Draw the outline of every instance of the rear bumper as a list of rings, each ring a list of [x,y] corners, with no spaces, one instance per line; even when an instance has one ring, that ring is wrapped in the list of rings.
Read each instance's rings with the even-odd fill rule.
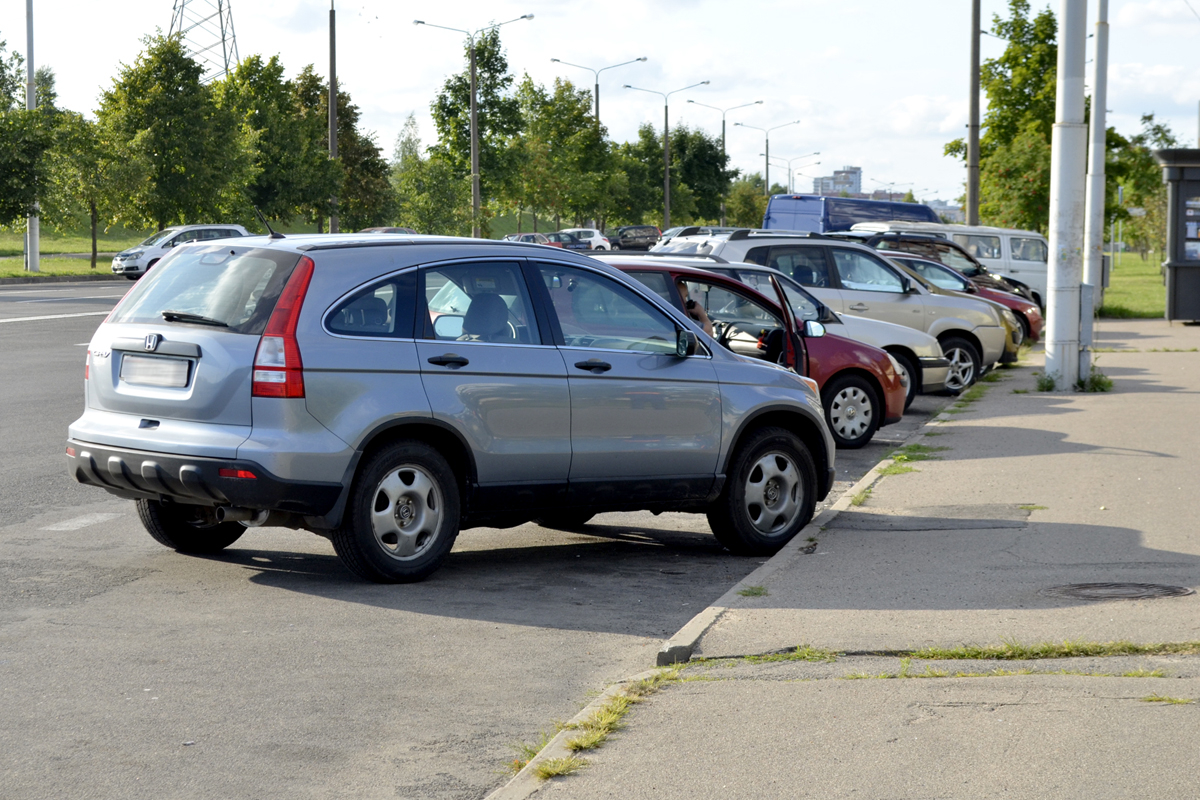
[[[921,393],[934,393],[943,391],[949,374],[949,361],[944,358],[919,358],[921,373]]]
[[[121,498],[164,500],[197,505],[220,506],[283,511],[310,516],[323,516],[333,508],[343,488],[341,484],[280,480],[257,463],[241,459],[220,459],[166,454],[99,445],[68,438],[69,471],[78,482],[99,487]],[[256,475],[254,479],[221,477],[219,469],[246,470]]]

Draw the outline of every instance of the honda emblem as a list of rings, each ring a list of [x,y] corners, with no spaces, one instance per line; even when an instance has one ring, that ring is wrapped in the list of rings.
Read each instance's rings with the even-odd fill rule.
[[[160,342],[161,338],[161,334],[150,334],[145,337],[144,346],[146,351],[155,351]]]

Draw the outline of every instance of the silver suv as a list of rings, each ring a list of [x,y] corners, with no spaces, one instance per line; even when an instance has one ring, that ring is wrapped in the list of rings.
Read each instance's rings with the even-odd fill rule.
[[[249,527],[265,525],[307,529],[328,538],[347,567],[362,578],[383,582],[417,581],[433,572],[447,556],[460,528],[538,521],[550,527],[580,526],[598,511],[647,509],[706,513],[715,536],[735,554],[772,554],[804,526],[833,483],[834,451],[814,382],[789,371],[718,347],[694,323],[648,290],[589,257],[519,243],[352,234],[263,237],[176,249],[128,294],[98,329],[88,347],[85,413],[70,426],[67,455],[75,479],[136,501],[141,521],[158,542],[182,552],[212,553],[232,544]]]
[[[985,368],[1001,360],[1005,350],[1006,331],[999,311],[978,299],[934,294],[871,248],[814,234],[742,230],[722,235],[678,237],[656,252],[693,253],[718,256],[732,262],[741,261],[766,266],[789,275],[836,312],[859,315],[910,327],[930,334],[938,340],[951,366],[946,388],[957,392],[969,387]]]

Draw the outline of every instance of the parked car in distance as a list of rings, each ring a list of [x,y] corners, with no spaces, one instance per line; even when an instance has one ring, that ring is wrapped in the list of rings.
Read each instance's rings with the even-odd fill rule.
[[[768,284],[768,293],[760,292],[738,280],[694,267],[647,257],[638,258],[613,254],[603,260],[643,283],[679,310],[687,313],[676,283],[685,281],[690,299],[701,305],[711,321],[717,343],[737,354],[778,363],[786,358],[786,340],[791,339],[795,360],[787,365],[815,380],[820,388],[827,423],[838,447],[859,448],[868,443],[879,427],[899,421],[905,408],[907,386],[897,363],[883,350],[832,334],[813,319],[811,329],[793,321],[799,317],[784,314],[780,291]]]
[[[770,196],[763,220],[763,229],[823,233],[850,229],[855,223],[884,220],[907,220],[937,223],[940,219],[932,208],[923,204],[817,195],[783,194]]]
[[[628,225],[606,231],[606,235],[609,240],[613,250],[648,250],[656,244],[661,232],[657,227],[650,225]]]
[[[989,302],[969,297],[938,295],[904,273],[901,268],[886,261],[883,254],[862,245],[817,234],[740,230],[727,235],[677,238],[663,252],[691,252],[767,266],[789,275],[835,311],[864,316],[904,325],[934,335],[951,365],[946,388],[958,392],[973,384],[985,368],[1004,358],[1008,334],[1000,311]]]
[[[997,290],[976,284],[957,271],[940,262],[893,252],[889,258],[919,275],[940,288],[970,294],[978,294],[981,298],[991,300],[1007,307],[1016,317],[1022,328],[1022,340],[1034,342],[1039,340],[1044,323],[1044,318],[1037,304],[1014,293]]]
[[[570,233],[565,231],[559,231],[546,234],[549,243],[567,249],[585,251],[591,249],[591,245],[588,241],[581,240]]]
[[[738,228],[734,227],[706,226],[678,226],[669,229],[661,234],[652,250],[664,245],[677,236],[706,235],[721,233],[729,233]]]
[[[441,237],[381,236],[367,248],[358,234],[246,238],[177,248],[126,296],[94,332],[85,357],[84,412],[68,429],[66,451],[69,473],[78,481],[136,501],[140,521],[155,540],[182,553],[215,553],[229,546],[251,528],[266,525],[309,530],[328,538],[347,569],[364,579],[381,582],[420,581],[444,562],[461,527],[512,525],[535,519],[550,527],[576,527],[601,511],[642,510],[704,513],[717,539],[735,554],[769,555],[801,531],[833,484],[836,454],[815,382],[765,360],[745,359],[711,342],[678,308],[611,267],[576,253],[529,245]]]
[[[358,233],[384,233],[405,234],[416,235],[417,231],[411,228],[405,227],[371,227],[358,231]]]
[[[121,274],[133,281],[141,277],[176,246],[190,242],[249,236],[248,232],[243,226],[234,224],[198,224],[173,226],[164,229],[149,237],[138,245],[120,252],[113,258],[111,269],[114,274]]]
[[[525,243],[543,244],[544,246],[551,243],[544,234],[538,233],[516,233],[514,234],[509,234],[503,237],[503,241],[513,241]]]
[[[592,250],[607,250],[611,249],[611,245],[609,241],[599,230],[591,228],[573,228],[564,230],[563,232],[572,234],[579,239],[590,243]]]

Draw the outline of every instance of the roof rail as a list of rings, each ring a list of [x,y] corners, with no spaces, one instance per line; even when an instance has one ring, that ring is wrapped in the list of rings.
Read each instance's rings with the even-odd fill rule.
[[[700,232],[700,226],[689,226],[682,229],[672,237],[680,237],[698,235]]]
[[[818,238],[829,238],[820,233],[809,231],[792,231],[772,229],[740,229],[730,234],[728,241],[735,241],[747,239],[754,235],[755,238],[772,236],[791,237]]]

